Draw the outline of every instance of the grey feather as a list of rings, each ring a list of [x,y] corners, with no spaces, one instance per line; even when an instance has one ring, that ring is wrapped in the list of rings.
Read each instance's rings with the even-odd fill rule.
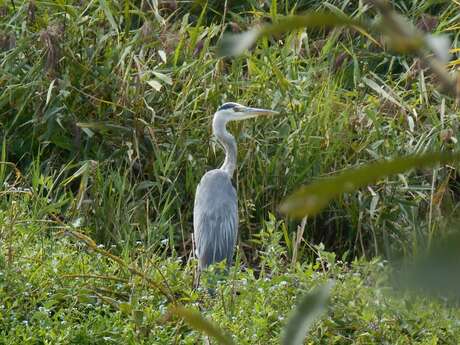
[[[238,227],[238,215],[237,196],[236,191],[231,182],[230,176],[224,170],[216,169],[208,172],[203,176],[196,190],[194,209],[194,225],[196,252],[199,262],[200,270],[213,263],[222,261],[226,259],[229,266],[232,262],[234,249],[236,242]]]

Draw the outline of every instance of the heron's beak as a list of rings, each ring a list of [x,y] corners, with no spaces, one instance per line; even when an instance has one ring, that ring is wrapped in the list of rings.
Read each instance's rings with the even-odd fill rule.
[[[264,116],[271,115],[275,115],[280,113],[277,111],[259,108],[256,108],[246,107],[241,111],[245,114],[245,118],[251,118],[266,115]]]

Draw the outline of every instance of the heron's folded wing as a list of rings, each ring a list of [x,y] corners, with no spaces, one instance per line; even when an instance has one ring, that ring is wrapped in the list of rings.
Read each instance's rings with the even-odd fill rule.
[[[237,200],[236,192],[228,175],[224,172],[214,170],[204,175],[197,189],[195,198],[194,217],[194,227],[197,256],[200,262],[200,265],[205,267],[212,263],[221,261],[227,258],[227,263],[231,264],[234,248],[236,241],[238,223]]]

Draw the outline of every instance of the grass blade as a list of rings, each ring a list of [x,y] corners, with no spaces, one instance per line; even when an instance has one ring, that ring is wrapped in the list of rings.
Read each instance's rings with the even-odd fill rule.
[[[460,153],[428,153],[428,154],[408,156],[399,158],[389,161],[382,161],[365,165],[359,168],[349,169],[342,173],[334,177],[323,179],[301,188],[286,199],[282,204],[280,208],[282,212],[294,217],[299,218],[309,215],[314,215],[320,212],[330,201],[346,192],[351,192],[393,174],[401,173],[414,168],[429,167],[441,163],[446,163],[460,160]]]
[[[53,79],[49,86],[47,93],[47,94],[45,105],[45,109],[49,103],[50,102],[52,93],[53,87],[55,83],[56,79]]]
[[[113,16],[111,11],[106,1],[104,0],[99,0],[101,6],[108,20],[114,31],[118,33],[118,27]]]

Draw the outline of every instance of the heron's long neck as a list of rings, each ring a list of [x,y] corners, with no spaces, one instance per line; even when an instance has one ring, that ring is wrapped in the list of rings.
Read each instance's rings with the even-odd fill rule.
[[[213,120],[213,133],[217,138],[222,145],[226,154],[224,162],[220,169],[224,171],[232,178],[237,162],[237,147],[235,139],[226,129],[227,119],[223,118],[223,117],[216,114]]]

